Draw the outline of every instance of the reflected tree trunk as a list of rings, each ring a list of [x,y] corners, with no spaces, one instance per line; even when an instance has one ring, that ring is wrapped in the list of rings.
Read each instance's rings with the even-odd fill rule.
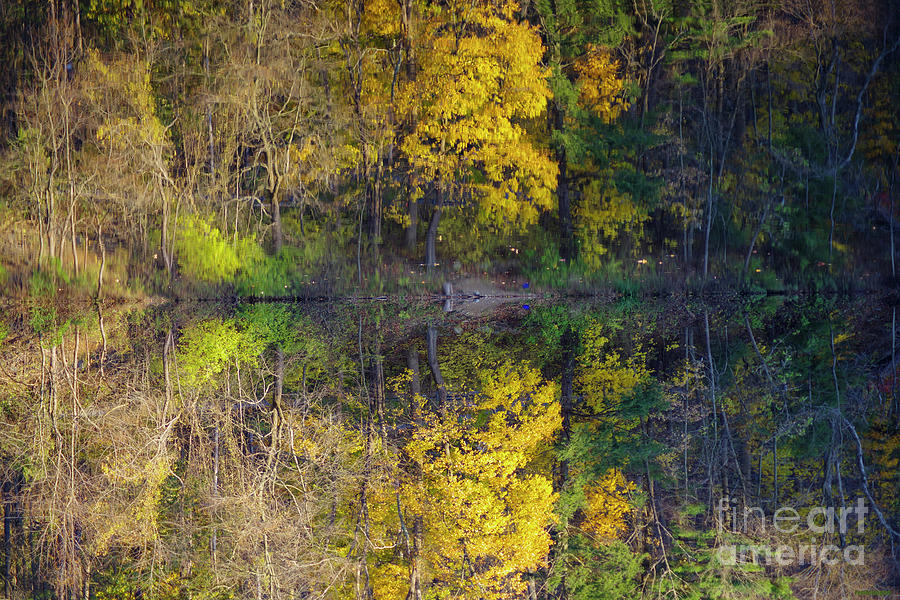
[[[273,237],[273,255],[277,256],[281,251],[283,244],[283,235],[282,222],[280,210],[280,203],[274,195],[271,203],[272,209]]]
[[[418,211],[419,205],[417,200],[410,198],[408,201],[408,209],[409,223],[405,230],[405,243],[407,251],[414,254],[416,247],[418,223]]]
[[[435,383],[439,410],[442,418],[446,419],[448,413],[447,400],[447,392],[444,381],[441,374],[437,352],[437,329],[433,324],[429,324],[427,331],[427,353],[429,366]]]
[[[407,351],[407,367],[411,374],[410,389],[409,415],[411,420],[415,420],[417,416],[418,410],[416,398],[421,394],[421,389],[420,372],[418,351],[414,345],[410,345]]]
[[[571,214],[571,207],[567,155],[565,147],[561,143],[556,145],[555,154],[559,170],[557,182],[558,216],[561,236],[559,249],[560,257],[568,261],[572,259],[574,254],[574,235]],[[564,116],[562,111],[554,100],[551,100],[551,127],[560,133],[564,131]]]
[[[441,215],[441,207],[435,206],[428,228],[426,235],[426,272],[431,274],[436,264],[436,250],[435,246],[438,228]]]

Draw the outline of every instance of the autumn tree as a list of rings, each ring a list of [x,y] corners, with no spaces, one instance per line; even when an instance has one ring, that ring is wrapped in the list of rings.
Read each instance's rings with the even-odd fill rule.
[[[415,117],[415,127],[400,145],[415,174],[413,195],[433,194],[435,201],[426,239],[426,263],[430,269],[435,263],[435,241],[443,204],[475,199],[482,219],[503,229],[535,222],[541,210],[550,208],[558,170],[547,154],[529,135],[528,121],[542,114],[548,96],[547,75],[540,65],[543,49],[536,31],[516,19],[516,2],[480,3],[473,6],[453,3],[444,8],[433,7],[423,28],[415,80],[403,86],[400,102],[405,113]]]
[[[555,435],[560,423],[556,386],[542,380],[537,372],[527,367],[507,363],[479,372],[480,392],[477,401],[466,410],[452,414],[430,413],[405,449],[420,475],[407,483],[409,492],[419,498],[415,504],[423,516],[424,552],[430,588],[449,597],[513,598],[521,595],[526,587],[525,575],[543,564],[551,542],[547,528],[555,499],[546,469],[545,444]]]

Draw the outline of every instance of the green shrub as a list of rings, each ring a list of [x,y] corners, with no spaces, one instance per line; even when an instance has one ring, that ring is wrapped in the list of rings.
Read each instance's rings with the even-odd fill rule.
[[[179,264],[184,274],[191,278],[208,283],[220,283],[231,280],[241,271],[250,271],[265,259],[263,252],[253,237],[239,237],[235,243],[225,239],[219,229],[198,216],[188,216],[179,223],[176,247]]]
[[[222,371],[229,365],[240,364],[256,365],[258,355],[265,349],[266,341],[247,329],[238,327],[235,321],[214,319],[200,323],[185,330],[178,344],[177,358],[182,382],[191,387],[199,386],[207,382],[216,374]]]

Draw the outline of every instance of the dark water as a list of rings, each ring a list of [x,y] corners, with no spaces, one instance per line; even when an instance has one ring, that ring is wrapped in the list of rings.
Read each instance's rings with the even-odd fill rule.
[[[891,593],[896,564],[892,556],[897,505],[898,408],[894,373],[896,309],[872,297],[735,297],[704,302],[572,301],[526,296],[410,301],[159,305],[120,310],[33,305],[10,318],[2,349],[3,570],[8,597],[36,597],[61,589],[96,598],[187,597],[401,598],[413,595],[460,598],[552,597],[847,598],[859,592]]]

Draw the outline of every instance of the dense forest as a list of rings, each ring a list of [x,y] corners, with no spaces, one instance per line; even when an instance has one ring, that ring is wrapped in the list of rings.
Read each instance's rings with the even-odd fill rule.
[[[10,288],[27,292],[29,275],[39,268],[74,281],[84,294],[95,294],[101,280],[151,292],[190,296],[232,290],[243,296],[296,294],[328,279],[329,289],[390,291],[421,283],[420,271],[491,273],[514,265],[539,282],[565,288],[627,281],[637,274],[673,281],[714,278],[773,287],[837,288],[894,275],[893,229],[900,115],[900,6],[890,2],[769,2],[574,0],[443,2],[373,0],[366,2],[157,2],[53,0],[45,3],[7,2],[0,12],[2,114],[0,187],[4,270]]]
[[[0,352],[4,521],[2,567],[4,598],[261,598],[618,600],[670,598],[770,600],[887,597],[897,587],[898,460],[900,452],[893,338],[896,309],[820,299],[803,303],[763,297],[715,313],[700,302],[682,306],[634,302],[510,305],[486,317],[461,307],[448,314],[432,303],[204,304],[111,311],[99,306],[59,315],[45,297],[20,319],[13,318]]]
[[[899,208],[894,205],[900,170],[900,3],[893,0],[23,0],[0,3],[0,427],[0,581],[3,598],[75,600],[211,599],[434,600],[831,600],[900,594],[900,395],[896,388]]]

